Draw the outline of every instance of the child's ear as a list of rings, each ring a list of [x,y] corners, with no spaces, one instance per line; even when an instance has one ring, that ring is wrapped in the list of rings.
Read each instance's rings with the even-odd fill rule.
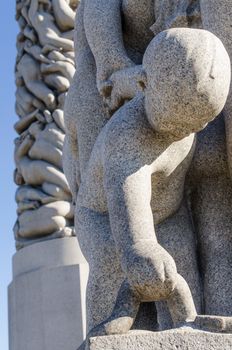
[[[147,83],[147,77],[146,73],[144,69],[141,69],[141,70],[137,78],[137,84],[140,90],[144,91],[146,89]]]

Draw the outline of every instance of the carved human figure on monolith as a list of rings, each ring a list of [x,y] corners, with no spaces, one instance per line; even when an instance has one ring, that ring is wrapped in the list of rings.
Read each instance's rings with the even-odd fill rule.
[[[186,282],[178,273],[173,259],[159,243],[156,236],[155,227],[177,211],[183,198],[185,176],[191,162],[194,151],[195,133],[201,130],[220,113],[226,101],[230,83],[230,61],[227,53],[219,39],[207,31],[181,28],[169,30],[161,33],[151,42],[145,53],[142,67],[128,68],[120,73],[119,80],[124,76],[125,91],[130,90],[132,75],[145,90],[137,93],[133,99],[118,110],[104,128],[97,139],[78,192],[76,208],[76,227],[83,250],[90,264],[90,268],[108,254],[112,257],[112,252],[107,251],[109,239],[120,263],[124,278],[112,316],[97,328],[93,334],[101,333],[112,334],[125,332],[130,329],[135,319],[141,301],[167,300],[174,326],[196,319],[196,312],[190,290]],[[94,240],[83,245],[84,237],[97,234],[100,244],[96,246]],[[105,269],[100,276],[111,281],[113,277]],[[115,78],[111,95],[117,94],[117,72]],[[172,236],[178,235],[178,226],[172,225]]]
[[[40,42],[43,46],[45,51],[50,46],[54,48],[60,49],[61,47],[68,51],[73,51],[73,41],[69,38],[66,32],[66,37],[62,34],[58,28],[55,23],[54,18],[48,11],[51,7],[51,2],[48,0],[31,0],[30,6],[28,12],[28,17],[31,23],[35,29],[38,35]]]

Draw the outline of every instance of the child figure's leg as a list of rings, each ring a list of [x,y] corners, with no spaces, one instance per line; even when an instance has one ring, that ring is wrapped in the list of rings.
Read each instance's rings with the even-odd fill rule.
[[[104,326],[106,334],[122,334],[128,332],[131,328],[134,322],[139,309],[140,302],[139,297],[130,285],[126,279],[122,284],[122,285],[119,291],[114,309],[110,318],[106,321]]]
[[[122,284],[118,294],[114,309],[110,317],[92,329],[87,335],[86,339],[78,349],[79,350],[88,350],[89,348],[88,344],[91,337],[101,336],[105,335],[120,334],[127,333],[131,329],[139,308],[140,303],[135,293],[132,289],[126,279]]]

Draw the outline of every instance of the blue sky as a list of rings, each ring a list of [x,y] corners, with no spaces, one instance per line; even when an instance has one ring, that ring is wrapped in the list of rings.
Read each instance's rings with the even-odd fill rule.
[[[16,54],[15,43],[18,30],[17,24],[14,19],[15,15],[15,0],[2,0],[0,10],[0,62],[0,110],[1,114],[0,125],[0,162],[1,166],[0,173],[0,235],[1,239],[0,244],[0,350],[8,350],[7,291],[7,286],[11,280],[11,258],[15,251],[12,229],[16,216],[15,212],[16,208],[14,200],[14,196],[15,188],[12,175],[14,167],[13,158],[13,140],[16,135],[13,130],[13,125],[16,120],[16,116],[14,110],[14,95],[15,91],[14,80],[14,65]]]

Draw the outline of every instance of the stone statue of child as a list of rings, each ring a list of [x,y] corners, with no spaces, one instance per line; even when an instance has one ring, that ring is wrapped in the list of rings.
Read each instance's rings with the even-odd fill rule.
[[[174,324],[176,325],[195,320],[196,312],[190,291],[186,282],[177,272],[174,260],[158,242],[154,227],[177,211],[183,198],[183,187],[185,176],[191,162],[194,150],[195,133],[201,130],[220,113],[226,101],[230,83],[230,61],[227,53],[219,39],[207,31],[181,28],[168,30],[161,33],[153,39],[145,53],[143,61],[143,70],[135,77],[140,77],[138,82],[145,91],[137,94],[133,99],[118,110],[102,130],[94,146],[86,172],[79,189],[76,207],[76,229],[82,243],[86,234],[98,235],[99,247],[89,240],[88,247],[82,247],[90,261],[93,253],[100,256],[111,253],[104,241],[113,240],[125,279],[120,289],[114,310],[110,318],[98,327],[100,333],[112,334],[125,332],[130,329],[135,319],[141,301],[167,300]],[[124,69],[125,92],[131,85],[131,70],[136,68]],[[99,284],[112,277],[106,267]],[[117,94],[117,82],[116,77],[111,95]],[[173,236],[179,227],[172,226]]]
[[[65,102],[65,117],[66,135],[63,154],[64,158],[64,170],[67,177],[75,202],[80,181],[85,178],[85,174],[96,139],[102,129],[109,119],[103,100],[107,95],[108,90],[107,81],[111,78],[111,74],[126,68],[141,64],[144,53],[149,43],[157,33],[172,26],[169,20],[171,16],[176,28],[178,18],[183,18],[183,13],[178,14],[179,8],[187,8],[188,4],[192,7],[192,0],[181,1],[181,6],[168,0],[82,0],[79,5],[76,18],[75,47],[76,71]],[[109,316],[112,310],[118,289],[122,282],[124,277],[116,254],[114,241],[111,234],[102,242],[101,226],[95,226],[83,236],[78,233],[78,238],[81,248],[89,263],[90,271],[87,292],[87,328],[91,329]],[[201,306],[201,300],[200,281],[195,248],[195,240],[191,222],[184,199],[179,210],[169,219],[157,227],[157,235],[161,234],[166,242],[166,248],[174,256],[179,270],[188,282],[191,288],[197,310],[200,312]],[[150,316],[153,312],[154,305],[142,304],[141,308],[143,328],[151,325]],[[167,232],[171,230],[174,221],[180,225],[179,233],[174,240],[168,238]],[[111,274],[111,280],[106,289],[105,284],[99,282],[106,274]],[[102,244],[102,254],[100,258],[96,256],[94,248]],[[108,226],[108,216],[102,216],[101,220]],[[157,325],[155,321],[149,329],[154,329]],[[129,90],[128,88],[126,98],[131,98],[135,95],[128,96]],[[154,34],[150,28],[155,23]],[[191,267],[191,271],[186,269],[188,263]],[[189,16],[189,11],[185,12],[184,17]],[[114,109],[118,108],[117,100]],[[187,24],[181,23],[181,27]],[[157,314],[163,314],[163,310]],[[158,322],[161,326],[161,318]]]

